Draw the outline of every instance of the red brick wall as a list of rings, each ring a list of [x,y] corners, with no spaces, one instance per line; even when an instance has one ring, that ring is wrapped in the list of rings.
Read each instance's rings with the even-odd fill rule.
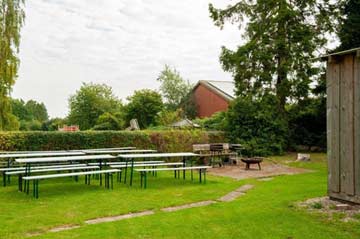
[[[216,112],[222,111],[226,111],[228,109],[229,103],[221,97],[204,86],[200,84],[193,92],[195,101],[197,105],[197,113],[198,117],[202,118],[210,116]]]

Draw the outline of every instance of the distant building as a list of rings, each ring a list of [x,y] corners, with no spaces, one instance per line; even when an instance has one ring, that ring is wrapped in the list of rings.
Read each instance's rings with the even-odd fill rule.
[[[69,125],[63,125],[63,126],[61,129],[59,126],[58,131],[69,132],[73,132],[80,131],[79,126],[77,125],[73,125],[67,126]]]
[[[197,116],[201,118],[208,117],[212,115],[217,112],[223,111],[227,111],[229,104],[235,97],[235,86],[234,82],[230,81],[199,81],[195,86],[192,92],[193,98],[195,102],[197,109]]]

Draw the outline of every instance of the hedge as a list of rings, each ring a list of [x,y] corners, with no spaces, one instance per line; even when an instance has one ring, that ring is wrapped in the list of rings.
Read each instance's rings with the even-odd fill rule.
[[[95,148],[120,147],[134,146],[140,149],[156,149],[161,152],[169,152],[192,151],[192,145],[201,143],[226,142],[223,132],[208,132],[200,130],[168,130],[166,131],[91,131],[69,132],[44,132],[40,131],[26,132],[0,132],[0,151],[25,151],[60,150],[83,149]]]

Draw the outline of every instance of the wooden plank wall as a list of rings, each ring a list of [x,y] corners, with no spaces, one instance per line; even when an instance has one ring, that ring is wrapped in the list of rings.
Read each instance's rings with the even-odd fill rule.
[[[337,56],[337,58],[329,58],[327,72],[327,126],[328,148],[329,176],[328,185],[329,196],[360,203],[360,52],[356,55],[352,53],[344,56]]]
[[[339,111],[340,88],[339,84],[340,80],[340,65],[333,59],[329,59],[327,70],[327,132],[328,163],[329,168],[328,183],[328,190],[331,192],[340,192],[340,168],[339,139],[340,128]]]

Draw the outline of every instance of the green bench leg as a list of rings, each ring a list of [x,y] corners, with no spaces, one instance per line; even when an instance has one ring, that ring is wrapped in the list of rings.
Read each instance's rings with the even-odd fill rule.
[[[113,174],[112,172],[110,176],[111,184],[111,189],[113,189]]]
[[[143,172],[140,172],[140,185],[142,189],[143,186]]]

